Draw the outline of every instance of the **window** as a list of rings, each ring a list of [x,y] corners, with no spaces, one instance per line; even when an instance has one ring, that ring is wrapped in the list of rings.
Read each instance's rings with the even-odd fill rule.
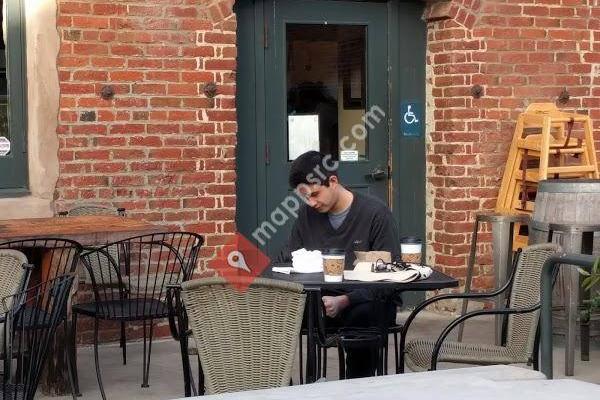
[[[27,157],[27,151],[26,80],[26,59],[25,22],[23,0],[0,0],[2,7],[2,30],[3,34],[0,41],[0,136],[6,139],[0,139],[0,193],[27,193],[28,184]],[[4,156],[7,147],[10,143],[10,151]]]

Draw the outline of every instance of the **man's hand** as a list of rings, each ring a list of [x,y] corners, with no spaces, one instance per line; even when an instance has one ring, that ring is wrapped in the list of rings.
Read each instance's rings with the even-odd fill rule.
[[[339,296],[323,296],[322,299],[324,305],[326,316],[333,318],[335,317],[350,304],[349,299],[347,295],[341,295]]]

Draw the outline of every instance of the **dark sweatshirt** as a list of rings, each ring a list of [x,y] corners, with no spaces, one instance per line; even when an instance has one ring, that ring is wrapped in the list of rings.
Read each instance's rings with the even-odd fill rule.
[[[332,227],[327,213],[320,213],[304,204],[299,211],[298,218],[293,226],[287,250],[280,255],[280,261],[289,261],[291,257],[289,253],[301,248],[309,250],[321,250],[331,248],[340,248],[346,250],[345,269],[352,269],[355,258],[354,251],[388,251],[392,253],[392,260],[400,256],[397,232],[392,214],[385,204],[379,199],[353,191],[354,198],[348,214],[340,227],[336,230]],[[372,300],[372,296],[368,290],[355,290],[347,293],[351,304],[356,304]]]

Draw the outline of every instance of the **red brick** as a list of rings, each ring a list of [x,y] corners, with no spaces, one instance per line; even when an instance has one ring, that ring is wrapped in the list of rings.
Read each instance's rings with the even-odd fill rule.
[[[173,162],[165,162],[164,166],[164,170],[168,172],[179,172],[192,171],[196,171],[196,162],[194,161],[177,161]]]
[[[145,94],[162,95],[166,95],[166,84],[161,84],[137,83],[133,85],[133,93],[138,94]]]
[[[177,84],[169,83],[167,92],[161,94],[168,94],[171,96],[183,95],[187,96],[192,95],[197,95],[199,92],[197,84],[185,83],[187,84]]]
[[[93,66],[100,67],[106,67],[111,68],[123,67],[125,64],[125,60],[124,58],[112,57],[92,57],[91,62]]]
[[[103,3],[93,4],[93,13],[96,15],[123,15],[126,13],[127,9],[125,5],[113,4]]]
[[[86,151],[79,151],[75,152],[75,159],[80,160],[108,160],[110,156],[110,152],[107,150],[88,150]]]
[[[85,2],[61,2],[59,8],[59,12],[64,15],[65,14],[89,14],[91,10],[90,4]]]
[[[124,149],[116,149],[112,151],[113,160],[114,159],[128,159],[135,160],[144,159],[145,155],[144,151],[140,150]]]
[[[143,133],[145,130],[145,126],[140,124],[116,124],[111,126],[110,127],[110,133],[113,134],[136,134]]]
[[[124,163],[93,163],[92,168],[94,172],[103,173],[114,173],[125,172],[126,170],[126,164]]]
[[[143,72],[127,70],[128,71],[114,71],[110,72],[110,79],[113,81],[142,81],[144,78],[144,74]]]
[[[143,176],[134,176],[127,175],[123,176],[114,176],[110,178],[112,187],[116,187],[123,186],[125,187],[134,186],[140,186],[145,184]]]
[[[75,28],[84,28],[89,29],[94,28],[101,29],[105,29],[109,28],[109,19],[105,17],[98,17],[76,16],[72,16],[71,19],[71,26]]]

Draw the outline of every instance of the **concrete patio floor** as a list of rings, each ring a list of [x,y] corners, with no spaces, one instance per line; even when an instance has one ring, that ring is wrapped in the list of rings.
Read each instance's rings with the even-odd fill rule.
[[[172,340],[164,340],[153,343],[149,388],[141,388],[142,372],[141,361],[142,343],[128,343],[128,363],[125,367],[121,361],[121,351],[117,344],[101,346],[100,355],[104,386],[108,399],[114,400],[159,399],[172,399],[183,397],[183,381],[178,343]],[[93,352],[90,346],[78,350],[78,369],[82,399],[101,399],[95,374]],[[451,318],[450,316],[425,311],[414,323],[408,337],[435,337]],[[590,362],[581,362],[576,353],[575,379],[600,384],[600,343],[595,341],[591,343]],[[465,328],[465,341],[480,343],[491,343],[493,336],[493,324],[490,318],[473,320]],[[564,350],[562,346],[562,337],[555,337],[554,368],[556,378],[564,377]],[[337,352],[332,349],[328,354],[327,380],[333,380],[338,378]],[[293,374],[294,383],[298,381],[298,363],[296,359]],[[70,399],[71,397],[52,397],[37,395],[38,399]],[[442,363],[439,368],[456,368],[462,365]],[[389,368],[393,371],[393,348],[390,347]],[[393,340],[389,344],[393,347]]]

